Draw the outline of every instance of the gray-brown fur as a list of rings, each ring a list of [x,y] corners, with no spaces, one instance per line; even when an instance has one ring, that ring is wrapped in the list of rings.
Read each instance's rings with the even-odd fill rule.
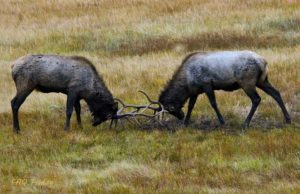
[[[67,100],[66,121],[65,130],[68,130],[70,125],[70,120],[74,106],[75,108],[78,123],[81,124],[80,111],[80,100],[84,99],[87,103],[93,115],[94,119],[93,124],[96,125],[112,117],[117,112],[117,107],[110,92],[106,87],[104,82],[91,62],[87,59],[83,57],[75,56],[70,57],[54,55],[27,55],[18,59],[13,63],[12,70],[12,76],[16,85],[17,93],[11,102],[13,113],[13,125],[16,132],[20,131],[18,117],[18,110],[27,97],[34,89],[45,93],[54,92],[59,92],[68,95]]]
[[[198,95],[204,93],[207,95],[212,106],[216,113],[220,123],[225,124],[224,120],[220,112],[219,112],[215,98],[214,90],[219,90],[232,91],[242,88],[252,101],[252,108],[244,123],[244,127],[248,127],[251,120],[260,102],[260,97],[256,91],[256,87],[260,88],[275,99],[281,108],[287,123],[291,122],[290,117],[286,109],[279,93],[269,82],[267,78],[267,63],[262,57],[251,51],[224,51],[222,52],[206,52],[208,53],[199,52],[193,53],[187,56],[183,61],[180,67],[177,69],[172,78],[167,84],[165,88],[160,95],[159,100],[170,113],[180,119],[184,119],[184,115],[182,108],[188,99],[189,99],[188,111],[185,120],[186,126],[189,122],[190,116]]]

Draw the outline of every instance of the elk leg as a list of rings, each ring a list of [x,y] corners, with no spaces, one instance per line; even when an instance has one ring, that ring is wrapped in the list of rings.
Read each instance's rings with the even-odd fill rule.
[[[206,87],[204,90],[204,91],[206,94],[210,102],[210,103],[214,110],[216,114],[221,125],[225,124],[225,122],[222,115],[221,114],[218,108],[215,97],[215,94],[211,87]]]
[[[252,89],[247,89],[243,88],[245,92],[251,100],[252,102],[252,106],[250,111],[245,121],[244,120],[243,128],[245,128],[249,127],[250,122],[259,104],[261,100],[260,96],[258,94],[255,89],[256,88]]]
[[[69,131],[70,127],[70,121],[75,103],[76,98],[74,94],[69,94],[67,98],[66,116],[66,121],[64,130],[67,131]]]
[[[267,78],[263,83],[258,85],[258,87],[264,91],[266,93],[272,97],[278,104],[281,109],[286,121],[286,123],[291,123],[291,119],[288,112],[287,111],[284,104],[280,94],[268,81]]]
[[[74,106],[76,114],[77,122],[80,127],[82,127],[81,120],[81,114],[80,116],[81,112],[81,109],[80,100],[76,100]]]
[[[18,93],[17,91],[17,95],[11,100],[11,106],[13,114],[13,130],[17,133],[19,133],[20,129],[19,125],[18,112],[20,107],[23,103],[27,97],[32,91],[31,89],[30,91],[26,92]]]
[[[189,123],[190,118],[192,110],[193,110],[195,103],[197,99],[198,95],[197,95],[190,97],[189,101],[187,114],[185,119],[184,124],[187,126]]]

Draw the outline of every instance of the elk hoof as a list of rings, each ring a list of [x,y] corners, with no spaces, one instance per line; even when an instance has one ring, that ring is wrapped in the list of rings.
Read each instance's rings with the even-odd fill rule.
[[[69,127],[65,127],[64,130],[65,132],[69,132],[70,130],[70,128]]]
[[[223,119],[219,121],[221,125],[224,125],[225,123],[225,121]]]
[[[242,129],[244,132],[248,127],[249,129],[249,123],[244,123]]]

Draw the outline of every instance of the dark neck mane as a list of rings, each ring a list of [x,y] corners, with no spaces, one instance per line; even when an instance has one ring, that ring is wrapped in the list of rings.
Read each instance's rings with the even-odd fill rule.
[[[179,107],[181,107],[184,105],[188,98],[188,89],[186,84],[186,80],[180,79],[179,78],[177,83],[169,83],[167,86],[160,95],[159,100],[163,105],[167,105],[170,104],[175,105]],[[171,79],[174,81],[177,81],[175,78],[175,80]]]
[[[95,79],[99,81],[102,85],[105,85],[103,80],[100,76],[97,70],[92,62],[86,58],[81,56],[71,56],[71,58],[77,61],[83,62],[80,64],[84,65],[89,66],[93,72],[94,74]]]
[[[186,62],[193,56],[201,53],[206,54],[203,52],[194,52],[185,57],[180,65],[173,75],[173,77],[169,80],[164,89],[161,93],[159,99],[160,102],[164,104],[175,104],[178,106],[182,107],[188,99],[189,95],[188,85],[185,70],[184,70]]]
[[[178,106],[183,106],[183,105],[186,101],[188,97],[187,79],[186,78],[183,74],[185,72],[182,72],[183,66],[184,65],[181,65],[174,74],[172,78],[166,85],[164,89],[161,93],[159,99],[159,101],[163,104],[175,104]]]
[[[78,56],[72,56],[71,58],[78,61],[83,62],[80,64],[84,65],[89,66],[93,73],[92,88],[92,90],[86,93],[83,98],[84,98],[87,103],[89,107],[91,112],[93,113],[96,111],[95,106],[95,104],[99,103],[110,104],[113,102],[113,97],[111,93],[107,87],[104,81],[91,61],[90,61],[84,57]],[[101,93],[97,96],[97,92]]]
[[[105,92],[104,93],[110,94],[111,97],[112,95],[111,96],[110,92],[106,86],[104,81],[91,61],[84,57],[80,56],[71,56],[72,59],[79,61],[81,61],[83,65],[86,65],[90,67],[93,72],[94,80],[93,86],[96,92],[98,90]]]

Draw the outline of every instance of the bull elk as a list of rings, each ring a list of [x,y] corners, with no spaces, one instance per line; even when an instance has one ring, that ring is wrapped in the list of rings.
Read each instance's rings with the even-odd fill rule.
[[[118,108],[110,92],[107,88],[103,80],[92,63],[86,58],[78,56],[70,56],[72,57],[53,55],[28,55],[20,58],[15,61],[12,66],[12,76],[16,86],[17,92],[16,96],[12,99],[11,104],[13,115],[13,125],[14,131],[18,133],[20,131],[18,115],[18,110],[27,97],[34,89],[45,93],[54,92],[59,92],[67,95],[66,112],[66,117],[65,130],[69,130],[70,126],[70,120],[73,110],[73,106],[75,109],[78,123],[81,124],[81,119],[80,114],[81,110],[80,101],[82,98],[86,101],[93,116],[93,125],[95,126],[113,117],[116,113]]]
[[[252,101],[252,107],[247,117],[244,122],[243,127],[247,128],[261,100],[255,88],[258,87],[269,95],[277,102],[283,113],[286,123],[291,123],[290,117],[286,109],[280,94],[270,83],[268,80],[267,67],[267,63],[262,57],[255,53],[250,51],[221,51],[219,52],[196,52],[189,55],[184,59],[181,65],[174,74],[172,78],[167,84],[159,97],[159,101],[165,108],[168,112],[180,119],[184,119],[184,113],[181,109],[189,98],[188,110],[184,121],[185,125],[188,125],[193,107],[199,94],[205,93],[207,96],[217,116],[220,123],[224,124],[225,122],[219,110],[216,102],[214,90],[234,91],[241,88]]]

